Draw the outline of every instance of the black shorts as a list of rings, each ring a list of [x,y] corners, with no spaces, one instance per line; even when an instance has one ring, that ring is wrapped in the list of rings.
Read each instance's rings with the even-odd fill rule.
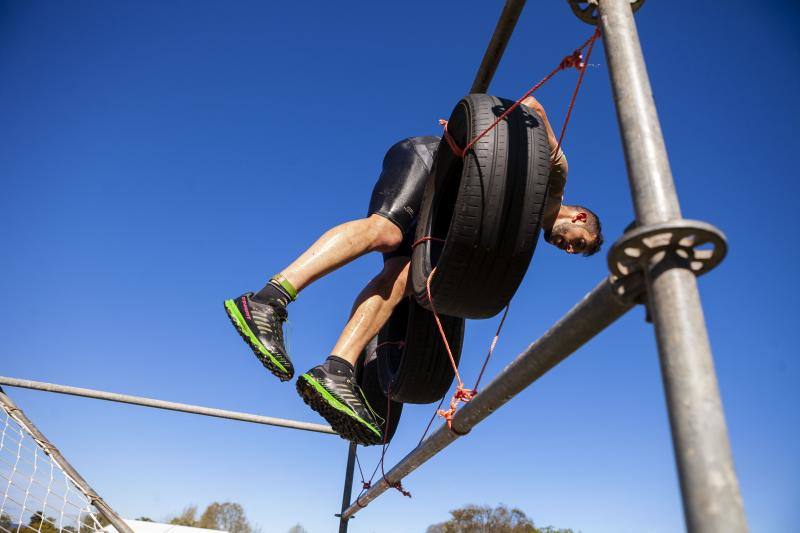
[[[396,250],[384,254],[384,260],[396,257],[410,257],[415,236],[417,220],[427,179],[431,169],[434,155],[439,145],[440,138],[432,136],[407,138],[392,146],[386,153],[381,174],[373,190],[369,206],[368,215],[378,214],[395,223],[403,233],[403,242]]]

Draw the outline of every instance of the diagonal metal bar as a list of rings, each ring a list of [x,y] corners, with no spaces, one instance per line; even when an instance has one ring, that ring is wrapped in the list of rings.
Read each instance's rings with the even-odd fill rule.
[[[226,410],[129,395],[43,382],[0,376],[0,385],[4,385],[56,393],[104,400],[201,415],[254,423],[329,434],[336,434],[329,426],[313,423]]]
[[[59,467],[68,475],[71,480],[83,493],[89,501],[116,529],[120,533],[135,533],[105,501],[94,490],[88,483],[74,468],[61,453],[44,435],[0,387],[0,403],[34,438],[43,451],[52,458]]]
[[[617,295],[614,286],[606,279],[600,283],[540,338],[519,355],[474,398],[457,412],[452,421],[452,431],[444,424],[414,449],[387,473],[385,478],[371,488],[343,513],[343,518],[350,518],[389,488],[390,484],[396,484],[499,408],[627,312],[634,304],[622,302]]]
[[[488,45],[469,93],[486,93],[515,27],[525,3],[525,0],[507,0],[504,7],[492,37]]]

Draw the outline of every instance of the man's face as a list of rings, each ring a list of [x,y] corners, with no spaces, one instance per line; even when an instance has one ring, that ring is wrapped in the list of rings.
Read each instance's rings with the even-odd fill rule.
[[[576,223],[563,222],[555,225],[550,233],[545,235],[546,240],[550,243],[569,254],[581,254],[593,246],[597,237],[593,232],[589,231],[584,224]]]

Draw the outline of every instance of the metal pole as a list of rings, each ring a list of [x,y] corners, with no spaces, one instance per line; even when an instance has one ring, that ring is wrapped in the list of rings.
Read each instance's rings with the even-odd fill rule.
[[[657,268],[647,273],[648,294],[658,345],[687,527],[690,532],[745,532],[747,525],[735,471],[708,338],[695,277],[692,273],[667,257]],[[600,21],[637,219],[641,226],[680,219],[681,213],[635,24],[629,0],[599,0]]]
[[[86,496],[90,502],[110,524],[114,526],[119,533],[133,533],[133,531],[119,516],[92,488],[88,483],[64,457],[61,453],[41,432],[15,403],[0,388],[0,402],[9,412],[33,437],[42,448]]]
[[[503,54],[525,4],[525,0],[507,0],[497,24],[494,33],[486,50],[469,93],[486,93]]]
[[[148,398],[82,388],[36,381],[0,376],[0,385],[4,385],[43,391],[84,397],[137,405],[200,415],[296,429],[331,434],[337,434],[328,426],[319,424],[245,413]]]
[[[476,425],[628,311],[634,305],[622,302],[615,293],[614,288],[608,280],[603,280],[546,333],[518,356],[476,396],[456,413],[452,421],[452,432],[445,423],[392,468],[380,482],[371,488],[343,513],[343,518],[349,518],[389,488],[389,483],[396,484],[459,437],[467,433]]]
[[[348,450],[348,454],[343,492],[341,511],[340,518],[339,533],[347,533],[349,519],[344,517],[344,513],[350,504],[352,493],[352,488],[356,455],[357,444],[350,442]]]

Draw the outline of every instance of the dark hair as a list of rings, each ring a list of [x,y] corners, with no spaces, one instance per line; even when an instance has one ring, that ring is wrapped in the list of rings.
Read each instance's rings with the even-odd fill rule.
[[[595,234],[596,237],[594,242],[591,247],[586,249],[582,254],[587,257],[595,254],[600,250],[604,241],[601,222],[597,214],[591,210],[583,206],[577,205],[571,206],[578,210],[584,211],[589,215],[586,222],[587,229]]]

